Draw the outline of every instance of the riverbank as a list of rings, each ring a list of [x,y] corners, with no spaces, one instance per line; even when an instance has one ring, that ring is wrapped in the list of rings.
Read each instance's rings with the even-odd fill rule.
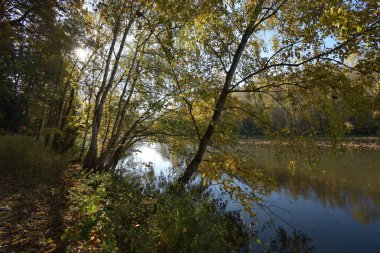
[[[185,252],[234,252],[244,245],[245,235],[243,231],[243,225],[233,216],[229,216],[208,197],[197,191],[177,193],[170,191],[155,190],[152,182],[141,183],[141,178],[129,175],[120,176],[110,173],[100,173],[96,174],[80,172],[79,180],[76,180],[75,186],[70,190],[68,211],[65,220],[66,228],[62,238],[67,244],[66,252],[178,252],[178,248]]]
[[[245,237],[242,224],[233,216],[225,213],[212,199],[198,191],[176,192],[159,190],[154,187],[155,182],[141,176],[127,175],[122,176],[112,172],[92,173],[86,172],[78,165],[69,164],[64,157],[56,155],[33,138],[18,136],[6,136],[0,138],[0,252],[177,252],[178,248],[188,252],[230,252],[239,249],[244,243]]]
[[[325,138],[319,138],[315,139],[315,145],[320,148],[329,149],[336,147],[343,148],[349,150],[380,150],[380,137],[346,137],[341,139],[337,142],[333,142]],[[247,139],[243,139],[239,140],[239,144],[245,146],[267,146],[279,144],[284,146],[291,145],[299,145],[302,140],[293,141],[279,140],[270,140],[263,138],[249,138]]]

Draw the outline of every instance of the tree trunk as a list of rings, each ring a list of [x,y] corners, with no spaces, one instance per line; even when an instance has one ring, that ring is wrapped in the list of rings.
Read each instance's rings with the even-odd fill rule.
[[[109,132],[110,132],[111,125],[112,119],[111,115],[110,114],[107,120],[106,118],[106,122],[108,123],[105,123],[106,127],[106,131],[104,136],[103,139],[101,147],[101,153],[100,151],[101,155],[104,151],[105,147]],[[109,108],[110,110],[111,106],[111,99],[109,99],[108,109]]]
[[[119,62],[125,43],[126,38],[128,34],[132,24],[134,20],[131,19],[125,29],[123,35],[118,52],[116,56],[115,61],[109,80],[107,82],[108,73],[114,49],[118,35],[119,26],[120,22],[115,25],[115,29],[112,42],[110,48],[107,58],[106,62],[105,71],[100,89],[96,97],[94,114],[92,124],[92,134],[90,146],[83,166],[86,169],[96,169],[98,164],[98,139],[99,131],[101,124],[102,117],[104,104],[106,100],[109,91],[112,86],[115,75],[118,68]]]
[[[97,163],[98,143],[98,136],[99,132],[98,123],[97,124],[98,120],[97,112],[95,111],[93,120],[92,125],[92,133],[91,140],[88,152],[85,159],[84,164],[84,168],[87,169],[94,169],[97,167]]]
[[[63,133],[65,133],[65,129],[67,122],[68,117],[69,117],[73,110],[73,106],[75,94],[75,90],[76,89],[72,88],[70,93],[69,100],[66,104],[65,102],[65,106],[62,111],[61,120],[60,125],[57,126],[59,130]],[[62,152],[62,142],[63,136],[54,136],[52,144],[54,150],[58,152]],[[66,107],[66,111],[65,109]]]
[[[255,29],[255,24],[258,19],[260,13],[261,13],[264,0],[260,0],[256,7],[252,17],[243,35],[238,47],[235,52],[231,66],[226,75],[225,81],[214,110],[212,118],[204,134],[201,139],[199,144],[198,149],[194,157],[188,165],[183,174],[179,177],[178,182],[183,185],[188,183],[202,161],[203,157],[216,126],[220,120],[222,112],[224,108],[225,102],[229,93],[236,70],[247,43],[248,40],[254,31]]]
[[[91,108],[90,103],[91,105],[92,96],[92,92],[90,91],[89,103],[88,107],[89,106],[86,117],[84,133],[82,142],[81,146],[81,150],[79,155],[78,157],[78,161],[81,161],[84,153],[86,141],[88,133],[89,127],[89,123]]]
[[[123,108],[122,109],[119,118],[115,123],[113,127],[113,131],[112,132],[111,137],[104,152],[102,154],[100,159],[103,163],[105,161],[107,156],[109,156],[109,155],[115,147],[115,145],[120,135],[123,125],[127,108],[131,99],[132,95],[134,91],[135,85],[137,81],[137,76],[136,76],[131,85],[130,91],[126,100],[122,107],[121,105],[119,106]]]
[[[55,103],[51,102],[49,108],[49,112],[47,120],[47,126],[50,127],[52,123],[53,114],[54,104]],[[46,133],[44,138],[45,140],[44,139],[45,146],[48,146],[50,143],[50,134],[48,133]]]
[[[40,120],[40,121],[37,134],[36,140],[39,141],[41,136],[41,133],[45,123],[46,107],[44,106],[43,114],[41,119]]]

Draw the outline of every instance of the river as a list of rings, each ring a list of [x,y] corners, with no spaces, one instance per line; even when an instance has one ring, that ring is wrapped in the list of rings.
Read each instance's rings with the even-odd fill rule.
[[[272,180],[269,188],[258,194],[262,201],[260,207],[254,204],[252,209],[257,215],[253,217],[243,210],[241,203],[225,194],[215,185],[210,187],[214,197],[227,203],[226,210],[238,212],[247,227],[253,233],[252,240],[247,247],[246,251],[263,252],[268,251],[270,247],[276,251],[329,252],[380,252],[380,151],[356,150],[334,155],[326,151],[312,168],[304,169],[289,168],[289,158],[277,159],[274,150],[268,147],[258,147],[250,152],[251,160],[255,162],[255,167],[264,168],[265,174]],[[139,151],[133,153],[132,157],[126,159],[124,163],[131,159],[135,162],[150,165],[152,176],[170,176],[173,171],[173,164],[179,164],[178,159],[169,153],[166,146],[158,144],[141,144],[135,148]],[[262,242],[261,246],[256,244],[258,238]],[[246,185],[236,179],[236,184]]]

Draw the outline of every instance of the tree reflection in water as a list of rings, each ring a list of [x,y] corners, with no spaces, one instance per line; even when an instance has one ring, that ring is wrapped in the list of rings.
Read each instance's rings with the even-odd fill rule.
[[[364,241],[375,249],[378,244],[374,237],[378,235],[379,227],[375,227],[380,218],[380,156],[375,152],[348,152],[338,157],[332,157],[325,153],[321,157],[321,162],[305,168],[297,165],[305,165],[301,155],[295,159],[291,156],[284,155],[277,159],[275,152],[267,147],[259,147],[243,146],[235,152],[228,150],[213,150],[206,157],[200,169],[200,173],[194,181],[192,186],[198,184],[202,190],[209,189],[215,194],[214,198],[223,201],[230,201],[233,210],[241,210],[246,214],[239,213],[239,218],[244,220],[248,224],[254,220],[253,228],[260,230],[268,219],[268,212],[274,222],[264,231],[260,231],[260,237],[254,236],[249,244],[262,248],[253,252],[308,252],[322,250],[334,251],[339,250],[347,250],[353,252],[358,248],[359,242]],[[180,171],[180,166],[184,161],[181,156],[177,156],[167,150],[167,146],[156,144],[153,149],[138,148],[143,152],[138,152],[135,161],[144,163],[144,168],[149,168],[147,181],[152,181],[153,177],[175,178],[175,174]],[[297,225],[302,225],[295,230],[283,220],[293,221]],[[254,238],[260,238],[265,242],[259,247]],[[251,217],[249,211],[258,213],[256,219]],[[343,240],[348,234],[350,241]],[[311,244],[311,235],[316,249]],[[288,162],[296,161],[295,165]],[[331,246],[331,240],[336,242]],[[155,186],[162,185],[155,182]],[[290,169],[289,164],[294,165]]]
[[[269,246],[267,252],[278,252],[287,253],[287,252],[291,253],[312,252],[315,247],[312,244],[312,240],[309,236],[302,232],[294,230],[292,234],[289,234],[283,227],[279,227],[276,232],[275,236],[271,238]]]

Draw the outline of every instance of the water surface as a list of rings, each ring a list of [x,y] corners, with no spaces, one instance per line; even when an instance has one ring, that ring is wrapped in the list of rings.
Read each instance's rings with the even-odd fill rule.
[[[227,201],[227,210],[239,212],[247,227],[254,232],[264,244],[272,242],[279,244],[277,251],[284,250],[281,245],[289,248],[291,243],[283,241],[285,234],[288,239],[296,237],[295,244],[304,244],[303,251],[322,252],[380,252],[380,151],[366,151],[360,150],[348,152],[334,156],[326,152],[312,168],[289,168],[289,158],[276,159],[273,150],[266,147],[258,147],[250,152],[251,160],[254,165],[251,169],[257,167],[264,168],[272,183],[266,192],[260,195],[264,204],[260,207],[254,204],[253,211],[257,214],[255,218],[243,211],[239,201],[235,201],[221,191],[219,186],[211,186],[215,197]],[[179,164],[178,159],[170,154],[164,145],[156,144],[142,144],[136,148],[141,152],[134,152],[133,161],[147,164],[152,168],[154,175],[169,175],[173,170],[173,164]],[[253,243],[252,249],[256,251],[266,251],[265,247],[258,246]],[[243,187],[247,186],[235,178],[236,183]]]

